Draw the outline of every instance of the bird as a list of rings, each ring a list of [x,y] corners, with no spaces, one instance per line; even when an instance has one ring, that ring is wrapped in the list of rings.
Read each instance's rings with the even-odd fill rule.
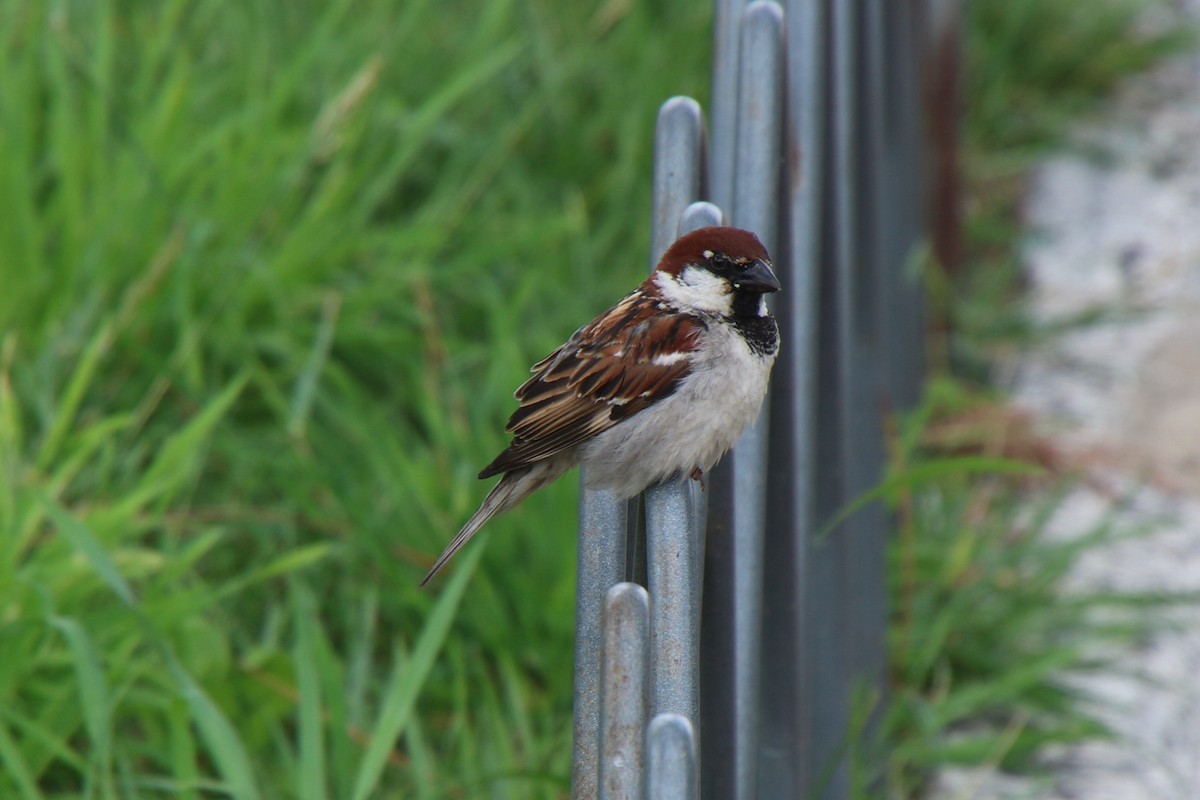
[[[608,490],[620,499],[630,498],[658,482],[702,478],[758,415],[779,346],[778,327],[766,304],[766,295],[781,289],[768,253],[754,233],[734,227],[710,226],[687,233],[670,245],[649,277],[628,295],[569,337],[566,342],[531,367],[532,376],[514,392],[519,405],[505,426],[512,443],[478,474],[480,479],[503,476],[434,563],[420,584],[423,588],[488,521],[581,464],[586,488]]]

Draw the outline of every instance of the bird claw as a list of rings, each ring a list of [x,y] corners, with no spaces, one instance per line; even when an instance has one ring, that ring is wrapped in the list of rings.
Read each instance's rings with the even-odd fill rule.
[[[706,489],[705,475],[702,469],[698,467],[694,467],[689,476],[691,480],[700,482],[702,492]]]

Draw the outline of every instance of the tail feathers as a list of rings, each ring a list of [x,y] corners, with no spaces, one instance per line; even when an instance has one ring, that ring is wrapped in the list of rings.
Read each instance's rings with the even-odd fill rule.
[[[424,587],[467,542],[493,517],[514,507],[530,494],[558,477],[571,466],[570,462],[560,463],[554,458],[531,466],[509,472],[493,487],[480,506],[445,549],[421,582],[419,587]]]

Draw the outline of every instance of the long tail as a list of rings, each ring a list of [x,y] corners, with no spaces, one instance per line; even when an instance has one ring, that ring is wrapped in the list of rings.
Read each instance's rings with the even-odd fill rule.
[[[512,508],[533,492],[554,480],[574,464],[570,461],[563,462],[557,459],[549,459],[531,466],[508,472],[492,489],[479,507],[441,554],[418,586],[424,587],[469,540],[493,517]]]

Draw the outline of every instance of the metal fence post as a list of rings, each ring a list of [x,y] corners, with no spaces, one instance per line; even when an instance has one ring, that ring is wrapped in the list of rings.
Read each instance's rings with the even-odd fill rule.
[[[680,715],[667,713],[656,716],[651,722],[647,737],[647,800],[698,800],[699,796],[696,784],[697,765],[692,726],[688,719]]]
[[[815,517],[817,478],[817,406],[824,387],[818,379],[818,266],[825,263],[827,232],[824,188],[826,163],[828,3],[823,0],[788,0],[786,8],[786,82],[783,203],[777,259],[786,288],[776,300],[781,332],[781,352],[772,381],[770,464],[765,553],[761,680],[762,685],[758,788],[763,798],[802,798],[817,781],[815,764],[826,755],[820,741],[821,721],[834,717],[836,663],[822,670],[817,644],[832,642],[837,604],[835,581],[819,568],[820,552],[811,557],[809,536]],[[818,581],[835,585],[818,590]]]
[[[890,407],[900,411],[911,409],[918,402],[925,374],[922,288],[915,262],[925,221],[928,200],[922,178],[927,160],[921,142],[921,101],[917,25],[919,0],[906,0],[885,5],[882,22],[886,67],[883,84],[884,151],[881,157],[884,183],[881,203],[884,208],[884,229],[881,234],[886,258],[883,277],[885,298],[882,327],[886,349],[885,365]]]
[[[704,187],[704,164],[705,142],[703,113],[698,103],[691,98],[679,96],[669,99],[661,106],[656,125],[653,189],[653,213],[651,239],[650,268],[654,268],[664,252],[677,237],[681,216],[689,204],[701,198]]]
[[[645,588],[633,583],[618,583],[608,590],[604,604],[600,725],[599,800],[639,800],[643,791],[649,692],[649,599]]]
[[[581,488],[578,539],[578,572],[576,606],[572,780],[572,800],[594,800],[598,796],[602,625],[602,605],[609,587],[623,580],[626,560],[626,504],[608,493]]]
[[[693,599],[699,592],[694,565],[699,558],[698,541],[693,533],[696,522],[696,500],[692,482],[677,481],[650,487],[646,493],[646,508],[649,590],[651,598],[652,686],[652,713],[657,714],[668,712],[684,715],[698,730],[698,609]]]
[[[715,505],[715,516],[709,544],[712,549],[707,568],[714,587],[705,608],[705,734],[701,739],[702,790],[707,797],[750,800],[756,796],[760,625],[762,612],[763,541],[766,512],[766,469],[768,409],[766,403],[758,421],[740,437],[723,472],[732,473],[732,482]],[[731,224],[754,231],[772,254],[776,253],[782,130],[783,12],[777,3],[760,0],[746,7],[741,16]]]
[[[864,190],[874,165],[869,162],[864,84],[871,79],[864,57],[865,9],[862,0],[835,0],[833,23],[833,148],[836,180],[831,188],[835,212],[834,294],[837,409],[835,415],[838,438],[833,462],[841,475],[834,497],[840,508],[879,482],[882,456],[877,317],[878,290],[871,236],[869,193]],[[857,512],[829,535],[840,583],[842,623],[838,637],[843,676],[839,693],[842,704],[835,731],[848,743],[850,690],[882,667],[885,623],[884,517],[878,503]],[[847,749],[839,746],[826,797],[845,797],[849,792]]]
[[[707,197],[719,207],[729,210],[733,199],[738,106],[739,74],[740,30],[743,11],[749,0],[714,0],[714,41],[712,86],[710,107],[711,125],[711,143],[708,154],[709,190]]]

